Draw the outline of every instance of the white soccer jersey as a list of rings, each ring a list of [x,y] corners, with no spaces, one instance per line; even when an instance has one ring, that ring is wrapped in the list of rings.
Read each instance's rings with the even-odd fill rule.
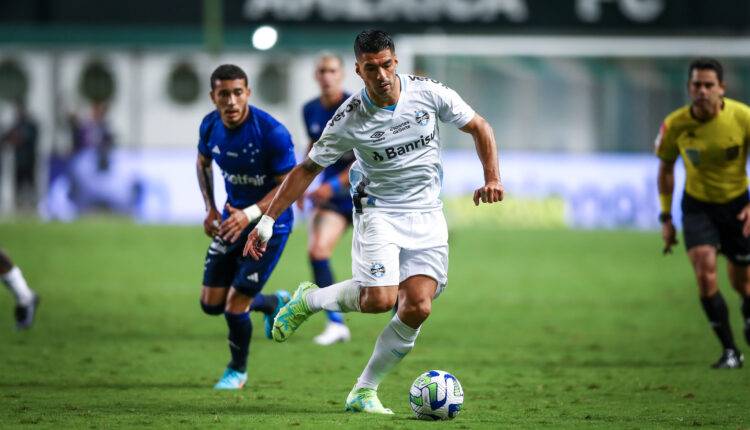
[[[324,167],[331,165],[349,150],[353,150],[357,159],[350,170],[351,191],[356,210],[419,211],[428,211],[442,208],[442,203],[439,199],[443,172],[441,162],[438,120],[463,128],[474,116],[474,111],[455,91],[433,79],[408,75],[400,75],[401,91],[395,110],[391,111],[374,105],[369,99],[364,88],[350,97],[327,124],[320,139],[314,144],[309,156],[314,162]]]

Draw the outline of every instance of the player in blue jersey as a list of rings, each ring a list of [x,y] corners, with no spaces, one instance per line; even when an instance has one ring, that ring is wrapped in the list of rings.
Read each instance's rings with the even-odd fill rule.
[[[352,221],[353,206],[349,191],[348,171],[354,159],[354,153],[350,151],[336,162],[323,171],[321,185],[305,196],[315,204],[310,223],[308,241],[308,253],[316,284],[322,288],[333,284],[334,279],[329,260],[337,243]],[[334,54],[322,54],[318,60],[315,71],[315,77],[320,89],[320,96],[307,102],[303,108],[303,115],[308,136],[310,140],[308,151],[312,147],[313,143],[319,139],[326,124],[335,114],[337,110],[350,95],[343,90],[343,60]],[[319,345],[329,345],[350,340],[350,332],[344,321],[341,313],[331,311],[327,311],[328,323],[324,331],[313,339]],[[298,204],[302,205],[303,199]]]
[[[247,103],[250,93],[246,74],[236,65],[221,65],[212,73],[210,97],[217,109],[204,117],[199,130],[197,174],[207,213],[204,222],[204,231],[213,239],[207,251],[200,302],[204,312],[210,315],[224,314],[229,330],[228,339],[231,359],[222,377],[216,385],[216,389],[240,389],[247,380],[246,368],[252,329],[249,310],[264,312],[266,320],[266,336],[270,338],[273,318],[283,304],[289,300],[288,292],[280,291],[273,295],[264,295],[260,292],[280,258],[293,224],[293,214],[290,208],[280,216],[274,230],[274,240],[269,243],[269,252],[258,262],[242,256],[242,248],[249,233],[268,206],[278,186],[295,164],[293,144],[288,129],[267,113]],[[225,182],[227,201],[221,213],[214,203],[212,160],[220,167]]]

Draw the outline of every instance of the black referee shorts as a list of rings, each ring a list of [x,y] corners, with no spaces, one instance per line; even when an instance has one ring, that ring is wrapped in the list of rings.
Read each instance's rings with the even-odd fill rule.
[[[750,264],[750,239],[743,236],[742,232],[743,222],[737,219],[738,214],[750,200],[747,192],[729,202],[720,204],[704,202],[684,193],[681,205],[682,209],[683,233],[685,245],[687,250],[699,245],[713,245],[733,263],[737,265],[746,266]]]

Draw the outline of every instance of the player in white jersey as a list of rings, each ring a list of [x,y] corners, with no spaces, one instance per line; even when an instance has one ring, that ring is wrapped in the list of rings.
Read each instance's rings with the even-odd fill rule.
[[[485,184],[474,192],[474,204],[502,201],[504,191],[500,181],[497,153],[492,128],[461,99],[456,92],[435,80],[396,73],[398,61],[390,35],[378,30],[366,30],[355,39],[356,72],[364,81],[365,87],[347,100],[331,120],[304,162],[294,168],[285,179],[270,206],[248,238],[243,253],[257,259],[262,255],[271,236],[275,218],[301,195],[319,172],[349,150],[354,150],[356,160],[349,173],[355,210],[352,250],[352,279],[321,289],[309,282],[302,283],[289,303],[281,309],[274,322],[273,338],[282,343],[312,314],[321,310],[348,312],[382,313],[391,310],[398,298],[398,310],[377,340],[373,354],[346,400],[347,411],[392,414],[378,399],[376,390],[384,377],[413,347],[421,326],[430,314],[432,300],[442,292],[447,282],[448,255],[447,228],[439,199],[442,177],[438,120],[454,125],[472,136],[483,168]]]

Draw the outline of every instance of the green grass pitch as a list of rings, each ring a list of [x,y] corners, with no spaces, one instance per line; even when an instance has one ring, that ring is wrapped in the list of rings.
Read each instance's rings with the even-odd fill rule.
[[[223,318],[203,315],[197,302],[207,241],[199,227],[144,227],[127,222],[94,219],[71,224],[42,224],[31,221],[0,225],[1,246],[11,254],[43,299],[37,324],[30,332],[13,332],[11,295],[0,293],[0,427],[71,428],[131,427],[330,428],[553,428],[750,428],[750,369],[717,372],[707,368],[720,351],[696,299],[696,289],[683,249],[668,257],[661,256],[659,233],[456,229],[451,236],[450,285],[436,302],[414,350],[380,386],[381,400],[396,411],[394,418],[343,413],[343,401],[370,354],[376,338],[390,315],[347,314],[354,341],[325,348],[310,341],[324,327],[323,315],[314,317],[286,344],[276,344],[263,338],[261,317],[255,314],[248,385],[241,392],[215,392],[212,388],[228,359]],[[408,403],[408,387],[419,373],[434,368],[451,371],[465,386],[465,407],[456,420],[445,424],[414,421]],[[291,289],[310,276],[305,257],[305,230],[297,229],[265,291]],[[728,302],[738,344],[750,351],[742,338],[738,300],[722,273],[721,287]],[[338,278],[349,275],[349,245],[342,245],[334,258]]]

